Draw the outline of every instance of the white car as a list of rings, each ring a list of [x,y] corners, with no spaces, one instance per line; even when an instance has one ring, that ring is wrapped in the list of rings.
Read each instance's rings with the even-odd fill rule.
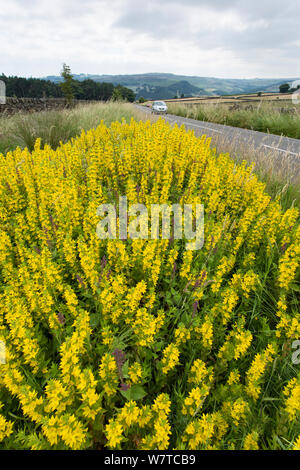
[[[152,112],[155,113],[167,113],[168,108],[167,107],[166,103],[163,101],[154,101],[152,105]]]

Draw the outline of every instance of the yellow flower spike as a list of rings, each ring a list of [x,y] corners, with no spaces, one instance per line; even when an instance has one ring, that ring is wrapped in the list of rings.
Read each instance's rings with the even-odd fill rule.
[[[293,450],[300,450],[300,435],[299,435],[294,444]]]
[[[105,430],[106,435],[108,442],[108,448],[116,448],[122,441],[124,439],[122,433],[123,433],[123,429],[122,425],[118,422],[113,420],[110,420],[109,424],[106,425]]]
[[[246,374],[246,391],[254,400],[258,399],[261,392],[261,388],[260,384],[262,380],[267,367],[273,361],[273,357],[275,353],[274,347],[270,343],[263,353],[258,353],[255,357],[251,364],[251,365]]]
[[[201,360],[200,359],[196,359],[193,363],[193,364],[190,370],[189,375],[188,382],[194,384],[200,384],[203,382],[207,384],[213,381],[213,375],[212,368],[207,368],[205,363]]]
[[[210,387],[204,384],[200,387],[196,387],[192,389],[189,393],[188,397],[185,398],[184,403],[182,409],[182,413],[185,415],[190,414],[188,415],[194,416],[200,409],[209,393]]]
[[[135,362],[129,367],[128,374],[130,379],[132,383],[136,384],[139,383],[142,377],[142,368],[140,364],[141,363]]]
[[[13,430],[13,423],[9,421],[7,421],[0,413],[0,442],[4,440],[4,438],[9,436],[12,434]]]
[[[244,440],[244,447],[243,445],[244,450],[259,450],[259,447],[257,442],[259,437],[257,432],[255,431],[252,432],[247,434]]]
[[[99,372],[100,377],[103,384],[104,390],[107,395],[110,396],[115,394],[117,389],[119,379],[118,374],[117,365],[114,357],[107,353],[102,357]]]
[[[290,421],[294,421],[299,414],[300,410],[300,384],[295,377],[288,382],[282,393],[286,396],[285,401],[285,410],[288,415]]]
[[[162,371],[165,375],[177,365],[179,364],[179,356],[180,352],[176,344],[171,343],[164,349],[163,353],[163,357],[161,361],[162,369]]]

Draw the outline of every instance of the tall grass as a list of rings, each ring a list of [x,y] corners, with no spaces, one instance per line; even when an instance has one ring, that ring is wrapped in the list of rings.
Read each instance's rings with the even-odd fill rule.
[[[187,105],[174,103],[168,103],[169,113],[184,117],[227,125],[237,127],[250,129],[258,131],[300,139],[300,107],[290,108],[290,112],[285,112],[277,105],[260,102],[257,106],[252,109],[245,107],[241,107],[236,109],[224,104]],[[292,109],[294,109],[294,113],[291,113]]]
[[[64,143],[81,132],[82,129],[86,130],[97,126],[102,119],[109,126],[113,121],[125,119],[128,122],[132,116],[136,114],[134,109],[129,103],[108,102],[110,103],[103,103],[80,105],[75,108],[62,110],[37,112],[29,114],[19,114],[9,117],[0,117],[0,153],[6,153],[14,149],[18,146],[32,150],[35,142],[37,138],[41,138],[42,145],[49,144],[54,150],[58,147],[60,142]]]

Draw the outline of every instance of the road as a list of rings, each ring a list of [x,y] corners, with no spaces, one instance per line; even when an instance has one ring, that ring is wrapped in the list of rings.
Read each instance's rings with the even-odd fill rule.
[[[282,163],[283,160],[288,160],[289,167],[294,172],[300,175],[300,140],[261,132],[213,123],[195,120],[174,115],[167,114],[163,116],[165,120],[173,124],[177,123],[180,127],[183,123],[187,129],[193,129],[196,135],[206,135],[220,142],[227,143],[229,151],[235,150],[236,152],[247,147],[253,151],[271,155],[274,160]],[[140,111],[151,114],[151,109],[144,106],[136,105]],[[222,151],[227,151],[223,144]]]

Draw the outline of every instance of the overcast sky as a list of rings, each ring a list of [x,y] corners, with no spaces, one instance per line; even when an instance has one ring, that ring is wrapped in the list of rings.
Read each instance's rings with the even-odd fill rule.
[[[281,0],[71,0],[0,0],[0,71],[7,75],[34,76],[59,75],[64,61],[70,66],[73,73],[108,74],[124,74],[154,72],[167,72],[190,75],[236,78],[269,77],[300,77],[300,0],[285,1]]]

